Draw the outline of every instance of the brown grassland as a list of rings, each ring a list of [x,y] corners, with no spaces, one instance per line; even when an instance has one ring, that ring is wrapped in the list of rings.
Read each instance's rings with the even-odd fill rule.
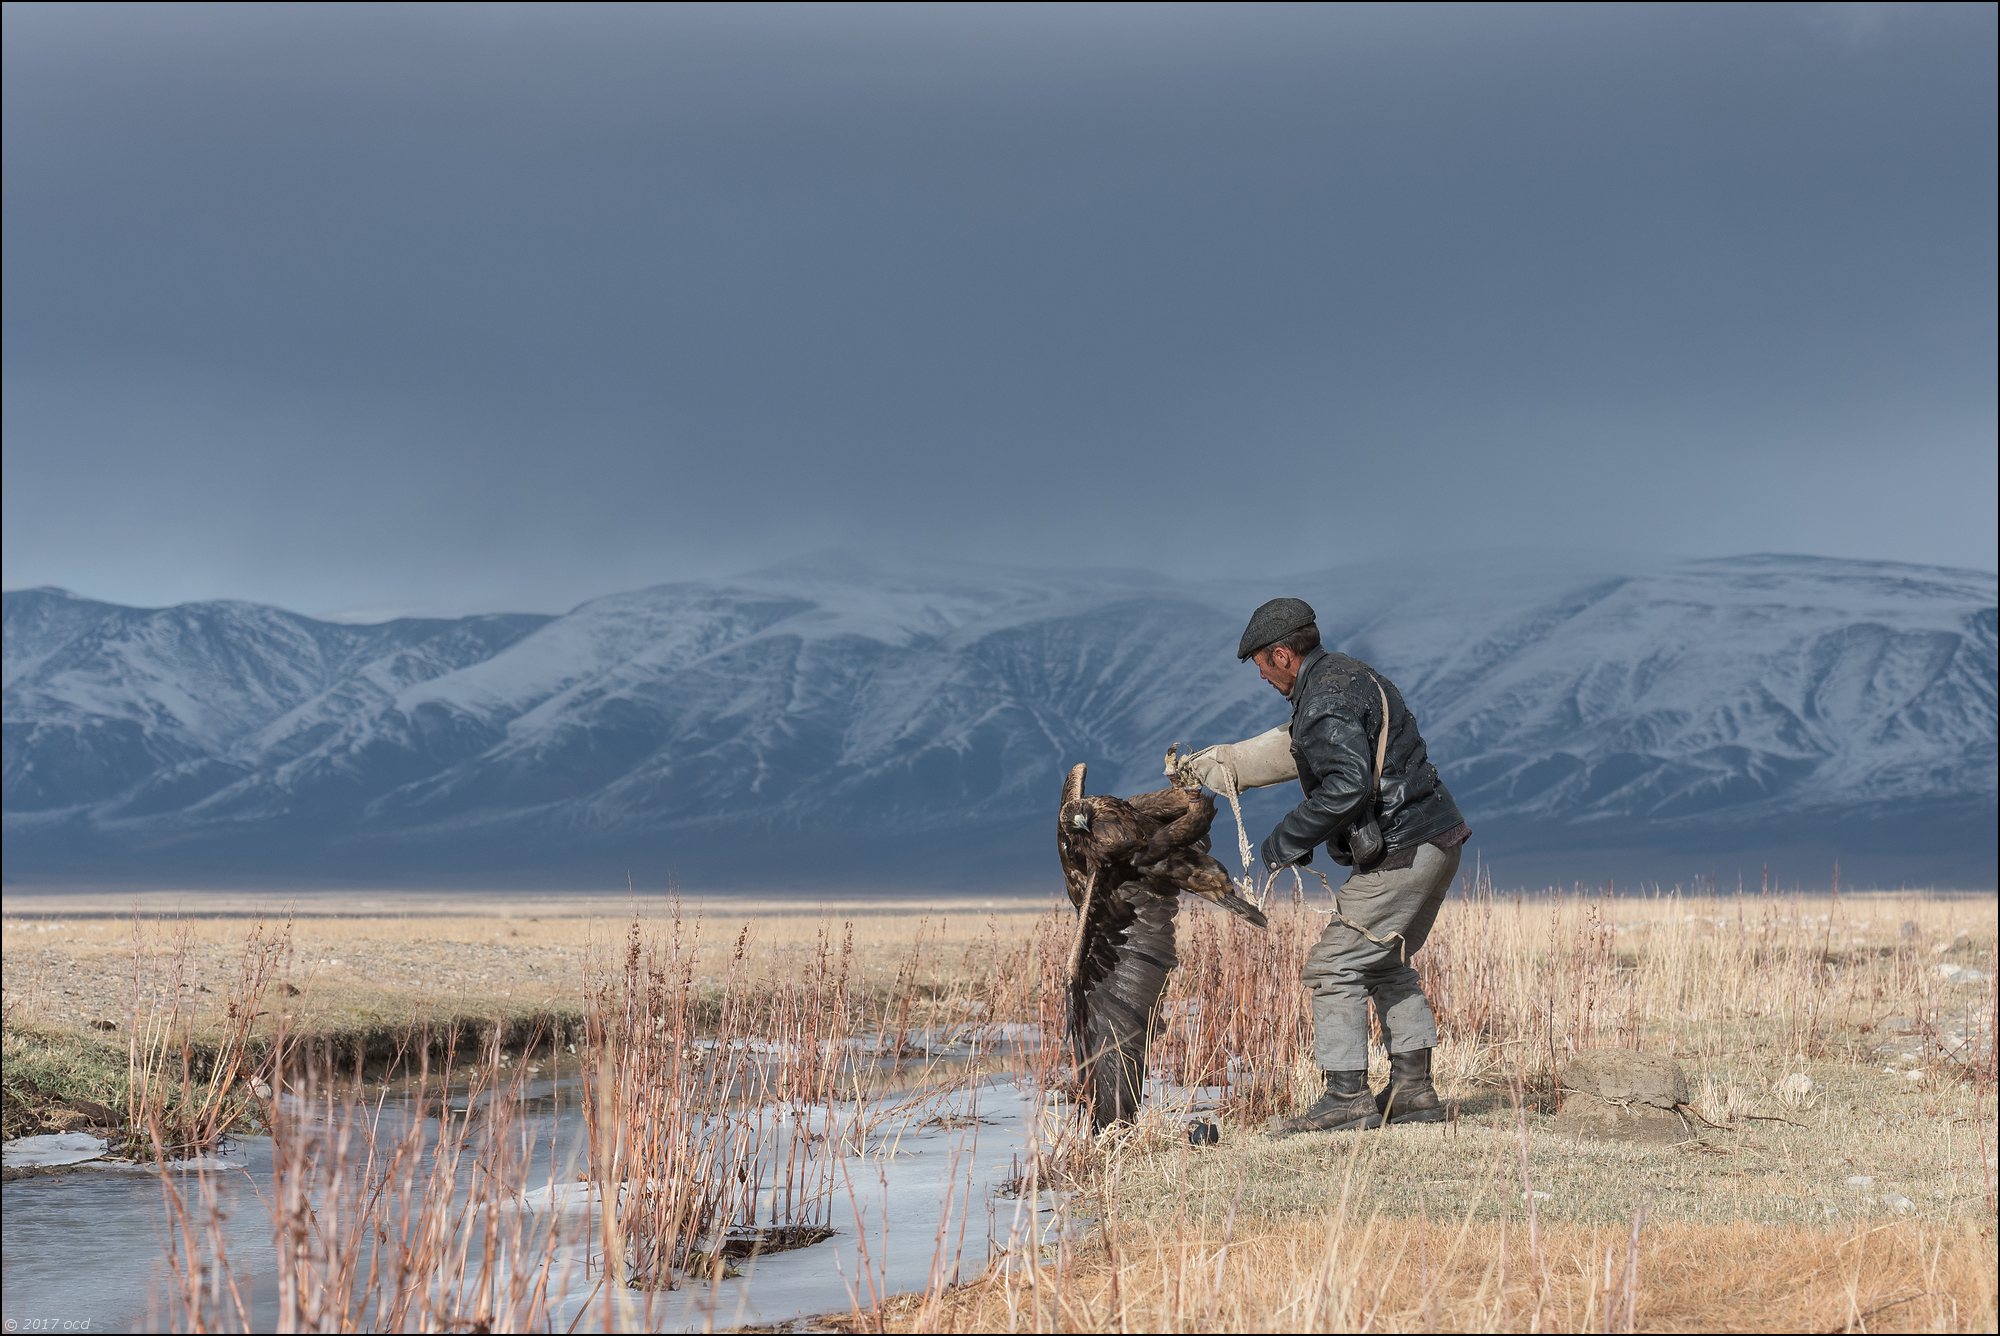
[[[1267,934],[1190,906],[1153,1054],[1163,1085],[1138,1127],[1091,1140],[1053,1111],[1023,1190],[1058,1189],[1073,1232],[970,1275],[827,1320],[868,1330],[1993,1330],[1995,1326],[1995,899],[1914,894],[1510,896],[1473,884],[1454,894],[1418,963],[1440,1016],[1439,1084],[1458,1110],[1451,1124],[1267,1141],[1256,1129],[1303,1098],[1314,1080],[1299,963],[1324,921],[1311,897],[1277,907]],[[257,1083],[294,1080],[285,1055],[318,1043],[342,1061],[386,1057],[417,1026],[482,1030],[487,1081],[527,1068],[531,1034],[579,1049],[600,1182],[665,1182],[634,1211],[606,1206],[610,1253],[663,1284],[695,1265],[737,1206],[711,1178],[674,1180],[701,1119],[740,1095],[744,1078],[682,1063],[694,1036],[783,1038],[800,1054],[907,1029],[1026,1022],[1055,1038],[1072,916],[1065,902],[522,897],[294,897],[282,923],[266,897],[7,894],[4,904],[6,1135],[97,1122],[105,1105],[159,1146],[194,1143],[260,1121]],[[1553,1130],[1560,1069],[1579,1048],[1638,1046],[1679,1060],[1694,1089],[1687,1139],[1675,1147],[1577,1140]],[[294,1313],[357,1327],[352,1258],[366,1231],[305,1256],[288,1282]],[[756,1075],[765,1099],[835,1105],[856,1093],[854,1072],[807,1059]],[[226,1292],[188,1250],[183,1315],[230,1327]],[[507,1330],[547,1317],[534,1296],[503,1296],[476,1318]],[[786,1168],[821,1214],[833,1158]],[[1183,1132],[1199,1091],[1223,1139],[1197,1149]],[[1060,1090],[1059,1042],[1030,1058],[1036,1080]],[[398,1284],[437,1285],[445,1249]],[[276,1196],[304,1203],[306,1178]],[[189,1239],[204,1226],[187,1203]]]

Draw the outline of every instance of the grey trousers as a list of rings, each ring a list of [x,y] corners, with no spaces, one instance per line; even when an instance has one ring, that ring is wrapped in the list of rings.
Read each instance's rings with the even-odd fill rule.
[[[1409,868],[1367,873],[1351,877],[1337,892],[1339,911],[1307,958],[1302,977],[1311,992],[1316,1058],[1322,1071],[1359,1071],[1367,1067],[1368,1001],[1373,997],[1389,1053],[1396,1054],[1434,1047],[1438,1038],[1435,1018],[1410,959],[1425,943],[1459,866],[1461,849],[1423,845]],[[1343,918],[1383,941],[1375,942]]]

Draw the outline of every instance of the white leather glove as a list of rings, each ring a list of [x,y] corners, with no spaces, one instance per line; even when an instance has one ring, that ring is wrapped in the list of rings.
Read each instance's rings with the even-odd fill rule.
[[[1184,772],[1215,792],[1228,793],[1269,786],[1297,779],[1297,768],[1290,749],[1289,726],[1281,726],[1240,742],[1213,745],[1182,757],[1172,750],[1168,753],[1165,773],[1172,778]]]

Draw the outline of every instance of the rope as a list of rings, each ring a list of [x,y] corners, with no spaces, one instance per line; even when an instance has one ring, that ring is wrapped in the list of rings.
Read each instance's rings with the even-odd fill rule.
[[[1220,764],[1227,786],[1220,790],[1228,803],[1235,821],[1239,856],[1244,868],[1244,873],[1237,883],[1245,898],[1262,910],[1267,908],[1268,883],[1264,895],[1260,895],[1255,883],[1254,858],[1241,812],[1238,794],[1239,785],[1233,765],[1225,761]]]
[[[1361,925],[1345,915],[1340,908],[1338,894],[1325,875],[1314,868],[1310,869],[1326,889],[1334,907],[1328,911],[1315,911],[1328,914],[1332,920],[1343,924],[1378,946],[1388,947],[1393,942],[1398,943],[1399,955],[1407,962],[1407,940],[1400,931],[1391,932],[1385,937],[1378,937]],[[1292,869],[1297,877],[1297,868],[1295,864]]]
[[[1246,897],[1261,910],[1268,910],[1271,892],[1281,871],[1292,872],[1296,898],[1303,898],[1303,882],[1298,865],[1292,865],[1271,874],[1259,889],[1256,881],[1254,858],[1241,812],[1236,776],[1233,769],[1226,761],[1221,764],[1225,786],[1218,790],[1228,802],[1236,827],[1238,849],[1245,873],[1237,883]],[[1343,924],[1378,946],[1398,945],[1399,954],[1407,959],[1407,942],[1402,932],[1393,932],[1384,937],[1377,936],[1342,912],[1337,892],[1325,875],[1315,868],[1308,868],[1326,889],[1333,908],[1325,909],[1309,906],[1315,912]]]

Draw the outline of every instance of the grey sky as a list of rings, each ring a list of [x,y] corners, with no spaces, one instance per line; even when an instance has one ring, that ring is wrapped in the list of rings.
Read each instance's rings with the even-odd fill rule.
[[[545,609],[660,580],[728,573],[820,547],[893,540],[966,560],[1111,562],[1240,575],[1426,551],[1557,544],[1708,554],[1777,550],[1995,566],[1995,7],[660,7],[160,8],[9,5],[5,12],[5,579],[140,604],[234,595],[311,611]],[[1175,518],[1214,524],[1204,547],[1162,538]]]

